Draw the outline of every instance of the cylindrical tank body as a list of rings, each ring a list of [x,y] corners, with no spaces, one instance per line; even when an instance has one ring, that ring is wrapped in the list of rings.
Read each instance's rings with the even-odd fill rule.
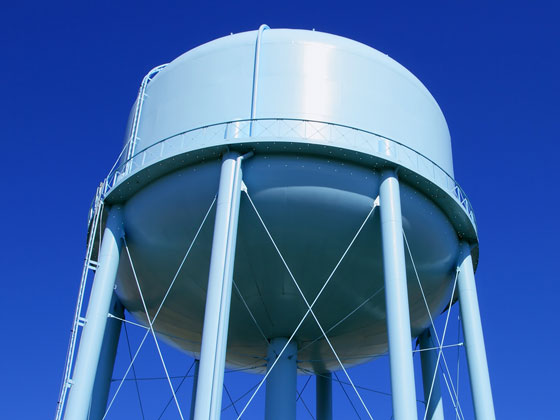
[[[316,31],[272,30],[247,32],[218,39],[182,55],[153,76],[133,108],[130,126],[129,160],[109,176],[108,202],[124,204],[126,239],[149,310],[155,313],[218,189],[221,156],[228,148],[239,152],[254,151],[255,156],[243,163],[244,185],[307,299],[311,302],[344,253],[378,196],[381,170],[387,167],[399,168],[404,231],[432,313],[439,313],[449,302],[461,238],[476,244],[476,228],[470,204],[454,180],[450,138],[443,114],[426,88],[408,71],[386,55],[357,42]],[[228,344],[227,362],[231,365],[255,367],[255,372],[264,370],[268,338],[289,337],[307,308],[248,199],[242,196],[237,244]],[[376,208],[313,309],[344,363],[350,366],[370,359],[387,351],[387,337],[379,213]],[[199,353],[212,237],[213,212],[198,237],[154,326],[163,337],[186,352]],[[338,366],[313,318],[309,317],[296,335],[300,370],[325,372]],[[411,261],[407,254],[408,284],[412,335],[419,335],[430,321]],[[143,310],[128,258],[121,258],[116,291],[126,308],[141,320]]]

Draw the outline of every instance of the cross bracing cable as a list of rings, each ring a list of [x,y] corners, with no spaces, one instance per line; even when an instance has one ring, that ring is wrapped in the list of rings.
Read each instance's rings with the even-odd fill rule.
[[[357,417],[361,420],[361,417],[350,397],[345,389],[336,372],[333,372],[335,376],[336,380],[336,382],[338,382],[342,389],[345,395],[353,409]]]
[[[112,318],[120,321],[124,323],[122,324],[130,324],[139,327],[143,329],[148,329],[150,328],[143,325],[114,315],[110,313],[108,315],[109,318]]]
[[[311,379],[311,375],[309,375],[304,385],[301,390],[301,391],[296,392],[298,393],[298,398],[297,396],[296,403],[301,397],[301,396],[305,390],[307,386]]]
[[[143,419],[145,419],[144,411],[143,409],[138,382],[136,372],[134,365],[132,367],[133,379],[134,381],[137,394],[139,406],[142,418]],[[127,328],[126,323],[123,323],[124,330],[126,339],[128,352],[130,359],[131,361],[132,359],[132,354],[131,350],[129,337]]]
[[[437,350],[442,349],[456,347],[461,347],[465,344],[463,342],[459,342],[459,343],[432,347],[424,349],[416,349],[411,352],[416,353],[421,353],[421,352]]]
[[[179,390],[186,379],[188,377],[192,377],[188,375],[196,363],[194,359],[193,361],[186,373],[186,374],[181,377],[181,381],[180,382],[175,389],[175,393],[178,393]],[[160,414],[156,420],[160,420],[163,416],[165,412],[173,400],[173,398],[170,398],[167,402],[165,406]],[[173,378],[178,378],[176,377],[170,377]]]
[[[460,353],[461,349],[457,347],[457,356],[456,377],[456,390],[458,396],[459,394],[459,388],[460,366]],[[459,343],[461,332],[461,319],[460,312],[458,312],[457,319],[457,340]],[[457,414],[456,416],[456,420],[460,419],[459,418]]]
[[[134,277],[138,290],[149,326],[152,337],[162,364],[163,369],[167,378],[167,380],[181,420],[184,420],[180,405],[177,398],[170,378],[169,377],[168,371],[153,327],[153,322],[149,314],[148,310],[136,272],[128,246],[127,242],[124,237],[123,240],[128,257]]]
[[[296,400],[296,402],[300,401],[304,407],[307,412],[313,420],[315,420],[315,418],[312,413],[302,396],[300,392],[296,390],[296,395],[298,396]]]
[[[269,342],[261,327],[260,326],[251,310],[248,305],[240,291],[234,279],[233,281],[233,285],[248,312],[256,327],[263,338],[267,344],[267,346]]]
[[[231,405],[233,408],[237,416],[238,415],[239,417],[239,413],[235,405],[235,403],[232,398],[226,386],[225,382],[224,381],[223,386],[225,391],[227,395]]]
[[[301,391],[296,390],[297,397],[296,399],[296,403],[301,400],[301,402],[306,410],[313,420],[315,420],[315,418],[303,398],[303,393],[305,390],[311,379],[311,375],[310,377],[309,375],[304,385],[301,390]]]
[[[457,268],[453,285],[453,289],[448,307],[448,311],[443,336],[441,342],[437,333],[431,312],[420,279],[412,253],[405,233],[403,228],[403,236],[418,284],[421,291],[425,306],[428,313],[433,331],[439,347],[439,351],[431,387],[428,400],[426,404],[426,410],[424,416],[424,420],[426,420],[427,410],[431,397],[435,381],[435,376],[437,373],[437,368],[439,365],[440,358],[442,358],[449,377],[450,375],[450,371],[444,354],[443,353],[443,341],[446,332],[456,287],[459,273],[459,268]],[[457,393],[451,381],[451,387],[446,382],[447,388],[456,411],[456,415],[459,416],[459,411],[462,413]],[[458,406],[455,407],[454,396]],[[453,388],[454,398],[450,389]]]
[[[248,367],[238,369],[226,370],[225,373],[234,373],[251,370],[262,368],[266,366],[265,364],[256,366],[252,365]],[[140,382],[145,381],[167,380],[167,378],[163,376],[152,376],[148,377],[137,377],[136,380]],[[110,380],[113,382],[118,382],[123,380],[126,381],[135,381],[131,378],[114,378]],[[172,379],[181,379],[185,378],[185,375],[170,375],[169,377]],[[188,375],[187,378],[193,377],[195,375]]]
[[[243,189],[259,220],[282,262],[308,308],[305,314],[273,363],[238,417],[239,420],[271,372],[293,338],[309,314],[311,313],[324,337],[353,388],[369,417],[373,419],[369,411],[340,359],[338,355],[324,331],[312,308],[317,301],[328,284],[350,249],[378,204],[378,199],[375,200],[370,211],[366,217],[355,235],[320,290],[311,304],[307,300],[278,247],[254,203],[251,198],[246,187]]]
[[[448,314],[447,312],[446,319],[444,329],[441,340],[441,343],[438,337],[435,328],[433,328],[434,334],[438,342],[439,347],[438,356],[435,369],[430,388],[428,399],[426,402],[426,408],[424,416],[424,420],[426,420],[427,413],[427,409],[430,403],[432,395],[438,368],[440,365],[440,360],[442,360],[443,351],[442,347],[444,343],[448,325],[449,318],[451,311],[451,305],[452,301],[455,291],[457,283],[458,275],[458,271],[457,271],[453,285],[453,288],[450,300]],[[462,416],[462,411],[459,405],[458,398],[456,404],[452,394],[451,390],[447,381],[444,376],[445,382],[453,404],[455,410],[457,415],[461,412]],[[464,415],[462,418],[464,419]]]
[[[389,397],[391,397],[393,393],[382,391],[381,391],[370,388],[364,386],[356,385],[357,388],[363,390],[382,395]],[[327,376],[305,369],[301,369],[305,372],[312,374],[316,376],[326,377]],[[337,378],[333,380],[342,384],[350,386],[350,383],[342,381],[337,376]],[[422,403],[422,404],[426,403],[423,400],[417,399],[417,403]]]
[[[260,381],[256,383],[249,389],[243,394],[234,401],[236,403],[240,401],[246,396],[254,390],[259,385]],[[232,407],[232,404],[231,403],[225,407],[223,407],[221,411],[222,413],[231,407]]]
[[[380,288],[345,316],[326,331],[327,334],[337,327],[345,321],[366,304],[374,297],[382,291],[384,290],[384,286]],[[315,339],[298,350],[300,352],[304,350],[316,342],[320,340],[324,336],[320,335]]]
[[[175,283],[176,280],[202,229],[216,201],[217,196],[215,195],[207,211],[204,216],[202,221],[193,238],[167,290],[153,318],[152,322],[155,323],[156,320],[167,298],[171,289]],[[102,419],[103,420],[105,419],[116,398],[138,355],[151,330],[147,329],[129,365],[110,402]]]

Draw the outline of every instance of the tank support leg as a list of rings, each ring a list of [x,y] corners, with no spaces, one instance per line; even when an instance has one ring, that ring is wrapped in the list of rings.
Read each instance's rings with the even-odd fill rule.
[[[116,205],[109,212],[98,261],[98,267],[94,278],[84,325],[77,354],[72,382],[64,417],[65,420],[87,420],[95,382],[99,364],[106,364],[109,358],[101,360],[102,348],[119,262],[119,257],[122,243],[123,229],[122,210]],[[101,365],[100,370],[105,368]]]
[[[332,373],[328,372],[326,373],[316,374],[316,412],[317,420],[333,420],[332,405]]]
[[[439,375],[437,371],[437,367],[438,349],[434,349],[438,344],[431,338],[433,337],[431,328],[428,328],[420,335],[419,339],[421,352],[420,354],[421,358],[422,374],[424,394],[424,399],[427,403],[425,420],[444,420],[444,414],[443,409]]]
[[[382,173],[382,179],[380,187],[380,211],[383,254],[385,293],[390,363],[392,396],[393,414],[395,420],[417,420],[416,398],[413,366],[409,309],[401,211],[399,182],[395,171],[387,170]]]
[[[117,350],[122,323],[120,320],[113,318],[108,318],[104,337],[100,356],[100,360],[95,379],[89,416],[89,420],[101,420],[105,414]],[[120,318],[124,318],[124,309],[122,305],[114,293],[110,307],[110,313]]]
[[[296,420],[297,372],[297,344],[292,340],[276,364],[267,378],[266,383],[265,408],[265,420]],[[268,349],[267,362],[270,368],[289,339],[286,338],[275,338],[270,341]]]
[[[198,380],[199,368],[200,363],[199,359],[194,359],[194,364],[193,385],[192,387],[191,402],[189,419],[194,420],[195,404],[197,392],[197,384]]]
[[[495,420],[494,408],[489,375],[484,341],[475,282],[473,265],[468,243],[461,243],[460,269],[458,279],[458,290],[465,345],[475,416],[476,420]]]
[[[206,303],[201,347],[200,362],[195,409],[195,420],[216,420],[220,418],[230,307],[238,220],[242,179],[241,163],[243,158],[236,153],[229,153],[224,156],[222,163],[216,211]]]

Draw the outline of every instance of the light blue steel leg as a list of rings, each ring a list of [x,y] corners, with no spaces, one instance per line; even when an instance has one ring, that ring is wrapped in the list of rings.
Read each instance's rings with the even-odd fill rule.
[[[419,337],[421,351],[420,355],[421,357],[422,372],[424,395],[424,399],[427,403],[429,398],[429,403],[426,409],[426,420],[444,420],[444,416],[439,374],[436,370],[439,349],[432,349],[438,345],[433,338],[432,328],[428,328]],[[431,389],[431,398],[430,396]]]
[[[218,420],[220,416],[228,330],[237,230],[242,179],[241,163],[242,159],[237,153],[229,153],[223,158],[217,202],[206,304],[201,347],[200,366],[195,407],[195,420]]]
[[[196,359],[195,358],[194,363],[193,385],[192,387],[191,402],[189,419],[194,420],[195,406],[196,397],[197,393],[197,384],[198,380],[199,368],[200,360]]]
[[[267,378],[266,383],[265,410],[265,420],[296,420],[297,372],[297,344],[292,340],[276,364]],[[267,361],[270,368],[287,342],[288,338],[275,338],[270,341],[268,349]]]
[[[393,170],[387,170],[382,173],[382,179],[379,192],[382,242],[383,246],[384,277],[390,362],[393,414],[395,420],[417,420],[416,398],[413,365],[407,283],[403,237],[399,184],[396,174]]]
[[[317,420],[332,420],[333,416],[332,411],[332,373],[328,372],[326,373],[316,374],[316,414]]]
[[[473,266],[468,243],[461,243],[460,268],[458,279],[458,290],[465,345],[475,416],[477,420],[495,420],[495,415],[488,368],[480,315]]]
[[[86,320],[81,337],[73,374],[72,383],[64,416],[64,420],[87,420],[96,374],[100,360],[100,356],[118,267],[123,233],[123,224],[122,211],[119,206],[114,206],[109,212],[98,261],[98,266],[93,283],[86,315]]]
[[[107,322],[100,356],[100,360],[95,379],[90,408],[89,420],[101,420],[105,414],[117,350],[121,329],[122,321],[111,317]],[[113,297],[111,303],[109,312],[114,315],[120,318],[124,318],[124,309],[117,296],[113,292]]]

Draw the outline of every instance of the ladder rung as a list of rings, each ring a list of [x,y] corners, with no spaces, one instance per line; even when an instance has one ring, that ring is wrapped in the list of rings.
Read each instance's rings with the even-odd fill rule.
[[[98,268],[99,265],[98,262],[91,260],[88,263],[88,269],[90,269],[94,271]]]

